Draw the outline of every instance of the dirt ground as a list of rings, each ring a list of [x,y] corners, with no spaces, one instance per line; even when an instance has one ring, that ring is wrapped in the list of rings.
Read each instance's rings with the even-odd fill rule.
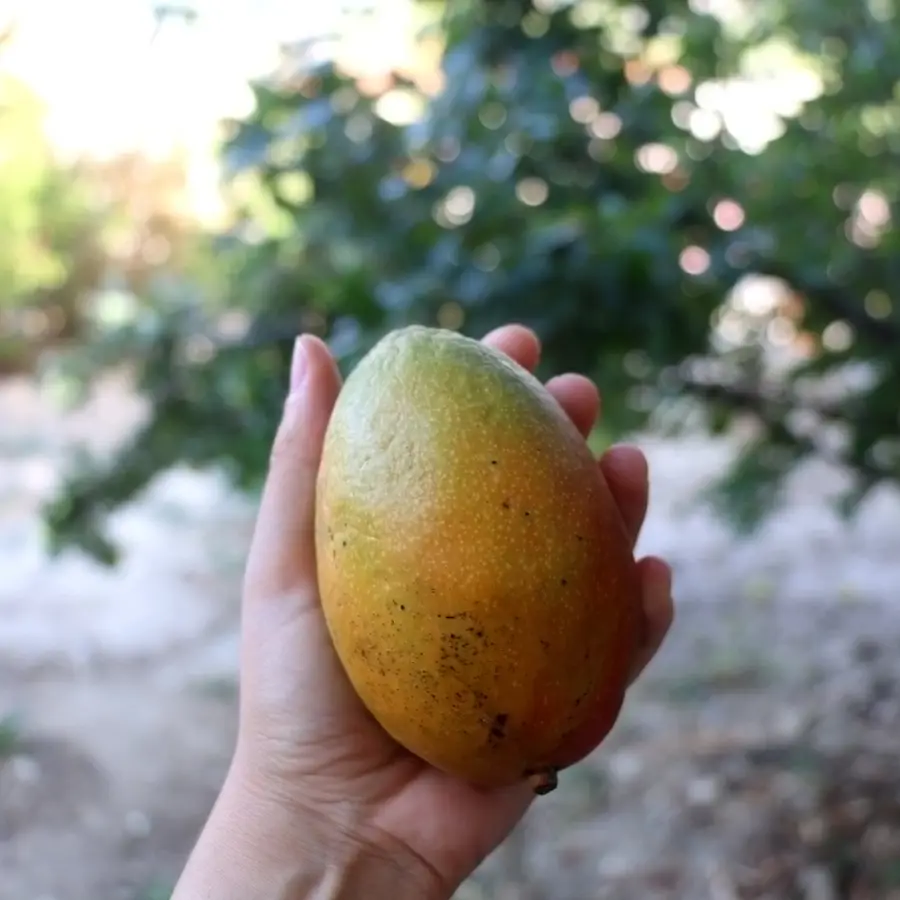
[[[559,791],[539,801],[520,829],[459,892],[459,900],[625,900],[660,897],[682,900],[898,900],[900,896],[900,771],[896,763],[896,736],[900,731],[900,608],[895,601],[900,578],[900,497],[886,490],[871,498],[856,524],[843,527],[826,503],[840,479],[820,466],[800,472],[782,509],[754,539],[739,543],[693,496],[728,459],[729,448],[698,439],[676,444],[647,441],[653,474],[652,510],[641,549],[666,555],[675,567],[679,618],[666,649],[637,686],[614,736],[590,760],[564,774]],[[0,723],[0,900],[153,900],[166,897],[222,780],[234,733],[238,586],[254,509],[213,473],[171,472],[113,524],[128,553],[121,569],[106,572],[73,555],[50,564],[43,554],[37,513],[41,498],[52,492],[72,441],[106,447],[141,416],[140,406],[113,380],[84,412],[62,416],[24,381],[0,384]]]

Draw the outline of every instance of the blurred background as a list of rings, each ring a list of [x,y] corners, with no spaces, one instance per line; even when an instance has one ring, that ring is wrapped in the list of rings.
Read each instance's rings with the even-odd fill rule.
[[[234,732],[238,590],[255,501],[282,400],[293,337],[303,329],[326,337],[346,372],[385,330],[415,321],[479,334],[508,320],[531,324],[544,340],[543,375],[577,369],[599,380],[606,414],[591,442],[637,439],[651,457],[652,504],[641,548],[672,560],[680,615],[666,648],[641,681],[611,739],[535,807],[518,831],[459,892],[459,900],[682,900],[896,900],[900,895],[900,606],[900,232],[900,23],[897,0],[644,0],[372,0],[365,2],[82,0],[9,0],[0,6],[0,900],[166,899],[224,773]]]

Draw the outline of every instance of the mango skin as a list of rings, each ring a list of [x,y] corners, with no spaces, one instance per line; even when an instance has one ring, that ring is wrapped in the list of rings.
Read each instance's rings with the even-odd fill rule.
[[[356,692],[376,720],[401,745],[427,763],[476,785],[493,788],[535,776],[539,789],[555,787],[555,772],[582,759],[610,731],[618,715],[642,629],[637,575],[630,542],[611,494],[584,439],[541,383],[508,358],[478,342],[449,331],[414,326],[387,334],[347,378],[328,426],[317,485],[316,546],[321,602],[336,651]]]

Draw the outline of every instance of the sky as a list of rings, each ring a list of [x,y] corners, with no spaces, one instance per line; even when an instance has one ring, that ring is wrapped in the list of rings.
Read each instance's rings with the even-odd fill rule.
[[[332,0],[187,0],[198,14],[192,26],[171,19],[157,33],[152,0],[0,0],[0,20],[17,22],[16,40],[4,59],[4,66],[26,79],[48,103],[50,135],[62,152],[108,155],[137,147],[147,153],[165,155],[175,144],[197,150],[210,144],[217,122],[225,116],[246,114],[249,101],[248,79],[271,72],[277,59],[277,45],[332,31],[340,25],[342,7],[353,5]],[[369,45],[385,53],[407,32],[409,0],[376,0],[379,35]]]
[[[407,57],[416,28],[412,0],[169,0],[193,7],[197,14],[193,25],[170,18],[158,31],[153,0],[0,0],[0,29],[9,19],[17,23],[13,47],[4,50],[3,65],[25,79],[44,99],[49,110],[46,128],[59,153],[69,156],[113,157],[130,150],[165,158],[177,149],[188,156],[193,208],[216,216],[221,201],[216,153],[221,118],[247,116],[253,104],[248,82],[275,69],[279,45],[347,28],[341,11],[352,6],[373,6],[376,14],[343,45],[342,56],[352,58],[355,68],[380,68]],[[676,104],[696,134],[699,127],[711,140],[724,124],[743,149],[757,153],[780,132],[779,114],[792,115],[821,88],[814,76],[793,64],[783,49],[772,47],[759,59],[755,76],[728,84],[700,86],[693,103]],[[692,0],[695,4],[732,3],[736,0]]]
[[[207,153],[215,141],[217,124],[224,116],[246,116],[251,100],[247,81],[272,71],[277,61],[277,45],[340,29],[343,9],[369,5],[377,11],[349,48],[355,63],[382,63],[401,59],[415,30],[411,0],[169,0],[193,7],[198,15],[192,26],[170,19],[158,32],[153,0],[0,0],[0,24],[11,18],[19,23],[14,48],[4,52],[4,63],[26,79],[46,99],[49,108],[48,133],[63,153],[109,156],[136,147],[146,154],[167,156],[176,145],[193,153]],[[807,72],[797,71],[777,48],[771,48],[762,78],[752,85],[745,82],[710,90],[698,106],[716,110],[745,149],[759,150],[779,131],[772,112],[790,113],[818,90]],[[727,3],[735,0],[692,0],[697,4]]]

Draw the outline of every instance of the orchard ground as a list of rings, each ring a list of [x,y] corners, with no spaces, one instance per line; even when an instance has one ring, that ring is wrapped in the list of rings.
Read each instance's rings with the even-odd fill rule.
[[[540,800],[515,834],[460,891],[459,900],[626,900],[655,897],[721,900],[800,897],[816,900],[900,898],[900,771],[896,771],[900,669],[900,494],[887,488],[874,493],[851,526],[842,524],[828,505],[841,476],[818,463],[797,472],[784,507],[751,540],[739,541],[695,498],[733,452],[725,444],[696,437],[682,442],[646,441],[653,476],[651,511],[640,550],[664,555],[674,564],[679,620],[663,653],[637,686],[611,739],[591,759],[564,774],[558,792]],[[127,550],[122,568],[108,572],[73,554],[51,564],[43,554],[37,509],[52,492],[74,443],[107,450],[139,420],[143,411],[122,380],[110,379],[86,408],[63,416],[25,380],[0,383],[0,731],[0,900],[148,900],[166,897],[221,782],[234,738],[239,584],[254,508],[213,473],[171,472],[114,520],[114,533]]]

